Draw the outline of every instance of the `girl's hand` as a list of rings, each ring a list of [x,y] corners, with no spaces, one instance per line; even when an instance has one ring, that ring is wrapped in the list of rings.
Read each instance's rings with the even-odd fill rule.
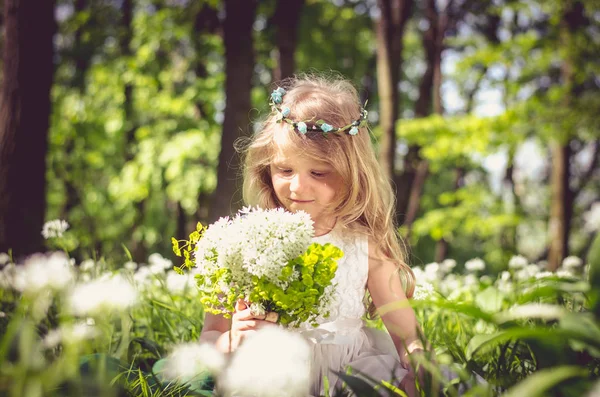
[[[229,335],[230,339],[229,348],[230,352],[235,351],[241,344],[244,340],[264,327],[275,326],[272,322],[266,320],[266,318],[272,318],[271,312],[261,316],[254,316],[251,311],[247,303],[243,300],[239,300],[236,305],[236,310],[232,317],[231,329]]]

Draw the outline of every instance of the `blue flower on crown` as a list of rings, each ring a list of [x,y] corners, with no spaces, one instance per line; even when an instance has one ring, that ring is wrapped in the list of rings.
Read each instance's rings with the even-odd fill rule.
[[[355,126],[354,126],[349,130],[349,134],[355,136],[353,135],[357,135],[359,131],[357,127]]]
[[[296,126],[298,131],[303,134],[306,134],[307,130],[307,125],[303,122],[298,122]]]
[[[281,104],[283,95],[285,95],[286,91],[283,88],[279,87],[271,93],[271,100],[276,104]]]
[[[326,123],[324,123],[320,126],[322,131],[326,133],[331,132],[329,131],[333,130],[333,126],[330,125]]]
[[[290,109],[287,107],[285,107],[283,108],[281,114],[282,112],[283,117],[288,117],[290,113]]]

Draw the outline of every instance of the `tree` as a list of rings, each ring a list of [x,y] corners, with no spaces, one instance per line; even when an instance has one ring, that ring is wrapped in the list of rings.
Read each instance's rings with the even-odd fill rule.
[[[295,62],[294,55],[297,47],[298,27],[302,9],[306,0],[279,0],[272,18],[272,22],[275,27],[277,54],[277,62],[274,72],[274,80],[277,81],[290,76],[295,72]]]
[[[239,171],[240,161],[235,152],[233,143],[240,135],[248,137],[250,130],[249,112],[251,108],[251,93],[254,64],[253,42],[252,37],[254,20],[258,3],[256,0],[225,0],[225,19],[223,28],[225,51],[225,61],[226,79],[225,86],[226,102],[224,114],[223,127],[217,173],[217,185],[213,199],[211,209],[210,219],[215,220],[222,216],[228,215],[241,204],[240,175]]]
[[[54,12],[54,1],[50,0],[39,2],[32,0],[4,0],[5,32],[2,100],[0,111],[0,253],[12,249],[17,258],[43,249],[41,231],[44,221],[46,205],[46,158],[50,109],[50,91],[53,79],[53,36],[55,31]]]
[[[396,123],[400,109],[398,87],[402,62],[403,34],[413,6],[413,0],[378,0],[381,17],[376,24],[377,42],[377,78],[379,101],[380,126],[382,133],[380,141],[380,163],[385,174],[390,181],[394,180],[396,145]],[[396,197],[401,197],[399,190],[411,185],[396,182]],[[398,203],[398,213],[404,213],[404,203]]]

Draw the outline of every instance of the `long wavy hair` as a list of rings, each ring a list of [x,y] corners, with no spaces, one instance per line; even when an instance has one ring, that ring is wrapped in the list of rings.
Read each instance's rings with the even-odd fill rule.
[[[390,182],[384,176],[375,154],[368,128],[363,126],[355,137],[346,133],[324,135],[319,131],[300,134],[289,124],[278,121],[273,111],[266,119],[259,130],[251,138],[237,142],[237,146],[244,156],[243,165],[243,197],[246,204],[263,208],[283,207],[276,197],[271,181],[270,166],[276,153],[277,145],[290,145],[305,156],[329,163],[341,176],[345,189],[338,194],[329,211],[337,217],[337,225],[369,236],[376,242],[381,253],[394,262],[397,268],[396,276],[400,277],[406,296],[411,297],[414,291],[415,277],[406,260],[405,246],[397,231],[395,223],[395,199]],[[290,108],[290,118],[297,121],[312,120],[322,120],[336,127],[346,126],[359,118],[361,107],[355,87],[347,80],[338,76],[329,76],[308,74],[283,80],[277,85],[287,91],[280,106]],[[376,314],[374,304],[369,300],[368,311],[372,317]]]

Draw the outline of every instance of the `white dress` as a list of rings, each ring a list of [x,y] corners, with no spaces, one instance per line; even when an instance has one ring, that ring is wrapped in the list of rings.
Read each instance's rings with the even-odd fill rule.
[[[386,332],[366,327],[362,319],[366,311],[363,301],[365,295],[368,272],[368,238],[363,235],[357,235],[342,231],[337,227],[327,234],[312,239],[319,244],[331,243],[344,251],[344,255],[338,262],[338,267],[333,282],[337,284],[330,306],[330,317],[317,319],[319,326],[315,328],[309,324],[302,324],[298,331],[309,341],[312,352],[312,361],[311,365],[312,381],[311,394],[315,396],[325,395],[325,384],[323,374],[327,376],[330,396],[342,387],[342,380],[332,371],[345,372],[350,366],[354,373],[361,372],[377,380],[394,380],[394,385],[398,385],[408,371],[402,367],[396,350],[390,337]]]

